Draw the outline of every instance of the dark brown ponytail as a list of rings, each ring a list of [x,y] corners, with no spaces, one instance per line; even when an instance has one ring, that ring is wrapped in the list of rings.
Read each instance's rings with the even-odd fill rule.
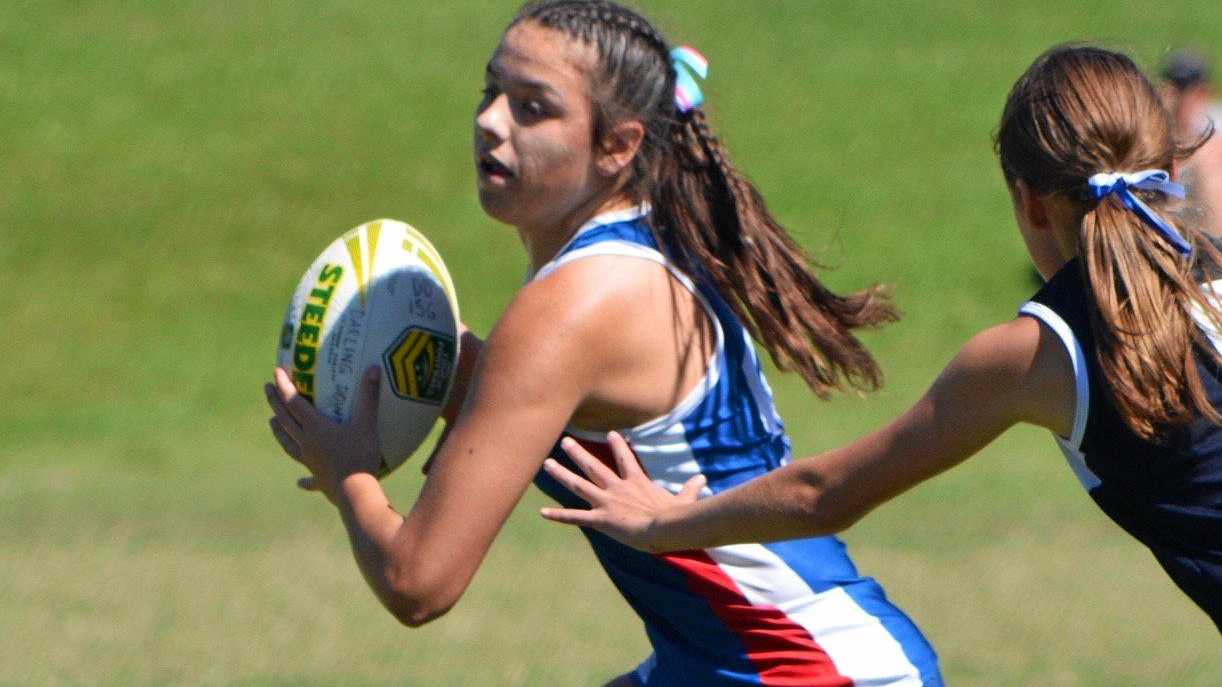
[[[652,205],[652,224],[662,247],[686,272],[703,275],[715,287],[781,370],[796,370],[820,397],[846,386],[868,391],[881,385],[882,374],[873,358],[851,331],[856,328],[877,326],[897,319],[897,312],[879,286],[845,296],[830,291],[812,273],[809,258],[771,214],[758,189],[735,168],[700,108],[680,113],[674,103],[675,72],[669,61],[670,44],[647,20],[625,7],[603,0],[552,0],[525,5],[515,21],[534,21],[595,47],[600,61],[591,80],[595,117],[595,138],[619,121],[636,118],[646,127],[645,139],[635,159],[626,192]]]

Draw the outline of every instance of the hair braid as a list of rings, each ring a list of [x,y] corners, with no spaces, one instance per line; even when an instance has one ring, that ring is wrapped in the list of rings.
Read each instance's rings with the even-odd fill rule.
[[[653,209],[651,224],[661,247],[684,271],[708,279],[781,369],[795,369],[820,397],[847,384],[858,389],[873,389],[881,385],[881,371],[850,329],[881,324],[898,318],[885,293],[877,286],[844,297],[823,286],[811,271],[809,258],[771,214],[757,188],[736,169],[701,109],[679,112],[674,99],[676,72],[670,58],[670,43],[656,27],[634,11],[608,0],[546,0],[525,5],[513,22],[534,21],[594,47],[599,58],[590,79],[596,141],[615,124],[628,118],[642,122],[646,133],[623,190],[633,198],[649,201]]]
[[[759,191],[733,165],[720,139],[709,128],[705,114],[696,109],[689,118],[690,137],[708,159],[713,186],[723,186],[726,192],[714,194],[722,200],[716,213],[709,220],[716,229],[717,242],[707,246],[709,253],[701,262],[713,266],[708,271],[721,292],[734,295],[731,305],[757,340],[779,342],[779,346],[767,347],[775,363],[783,369],[796,369],[815,391],[822,393],[839,386],[840,375],[856,388],[876,388],[881,382],[881,372],[871,355],[849,330],[895,320],[898,316],[882,289],[877,286],[849,296],[839,296],[825,287],[810,271],[808,256],[771,216]],[[712,259],[720,255],[732,255],[731,261]],[[793,355],[798,350],[809,355]]]

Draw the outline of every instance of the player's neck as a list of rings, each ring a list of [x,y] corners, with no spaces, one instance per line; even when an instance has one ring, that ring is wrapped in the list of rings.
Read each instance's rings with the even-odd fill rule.
[[[548,262],[554,259],[580,228],[590,220],[600,214],[632,207],[636,202],[621,193],[616,192],[605,196],[595,196],[562,218],[544,225],[518,227],[519,236],[528,254],[532,274]]]

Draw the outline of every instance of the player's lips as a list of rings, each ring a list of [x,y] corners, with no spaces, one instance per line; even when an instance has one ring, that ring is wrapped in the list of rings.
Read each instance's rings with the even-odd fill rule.
[[[494,157],[488,154],[480,156],[477,162],[477,166],[482,177],[492,180],[505,181],[514,176],[513,171]]]

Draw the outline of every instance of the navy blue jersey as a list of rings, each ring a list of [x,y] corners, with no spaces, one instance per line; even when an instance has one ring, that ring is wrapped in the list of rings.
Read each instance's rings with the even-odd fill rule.
[[[1021,307],[1020,314],[1037,318],[1058,335],[1070,355],[1076,380],[1077,400],[1072,435],[1056,438],[1076,476],[1102,510],[1130,534],[1146,545],[1178,586],[1222,628],[1222,428],[1204,419],[1168,431],[1157,441],[1143,440],[1127,426],[1114,403],[1100,366],[1089,319],[1088,294],[1078,259],[1071,260],[1029,301]],[[1215,408],[1222,408],[1222,376],[1206,356],[1200,355],[1197,368],[1205,389]]]
[[[936,655],[915,625],[888,599],[878,582],[859,573],[840,540],[830,536],[764,544],[755,543],[655,555],[634,550],[592,530],[583,530],[611,580],[643,621],[654,653],[634,671],[637,682],[645,687],[769,685],[839,686],[860,685],[940,685]],[[716,348],[702,381],[667,414],[637,426],[620,429],[653,482],[675,493],[695,474],[707,477],[706,497],[786,464],[791,447],[748,333],[716,290],[678,269],[658,247],[642,208],[602,214],[583,226],[557,256],[532,277],[541,280],[563,265],[592,256],[652,261],[668,269],[676,282],[693,293],[714,327]],[[570,426],[567,432],[604,460],[611,461],[604,434]],[[586,505],[542,471],[535,484],[569,508]],[[559,451],[555,458],[575,469]]]

